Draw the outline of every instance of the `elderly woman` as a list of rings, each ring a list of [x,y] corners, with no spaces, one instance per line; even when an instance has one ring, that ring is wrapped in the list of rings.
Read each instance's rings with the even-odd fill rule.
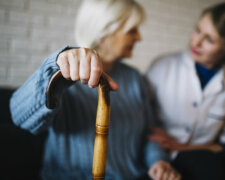
[[[151,142],[146,142],[145,132],[147,127],[152,123],[153,119],[151,112],[151,107],[149,106],[148,91],[140,74],[135,70],[120,62],[124,58],[131,57],[133,48],[136,42],[140,40],[141,38],[138,28],[145,16],[142,8],[139,4],[132,0],[95,0],[90,1],[84,1],[78,13],[75,33],[77,42],[82,48],[67,47],[50,55],[36,72],[12,95],[10,106],[13,120],[15,124],[35,134],[45,130],[49,131],[45,146],[43,165],[41,175],[42,179],[54,180],[61,179],[66,180],[83,179],[91,179],[91,175],[95,129],[95,123],[97,104],[97,92],[95,88],[102,73],[107,78],[112,90],[118,90],[111,93],[111,106],[110,129],[108,139],[108,149],[106,171],[106,179],[122,180],[139,179],[149,172],[149,176],[153,179],[180,179],[179,175],[173,169],[169,163],[165,162],[166,156],[164,152],[155,144]],[[58,87],[59,99],[60,99],[58,107],[54,110],[48,109],[45,104],[46,100],[45,93],[49,80],[55,71],[60,69],[65,80]],[[104,72],[106,72],[118,83],[116,83]]]
[[[225,180],[225,175],[224,171],[225,163],[225,156],[223,151],[225,143],[225,49],[225,3],[221,3],[204,10],[192,34],[190,42],[190,49],[191,50],[164,57],[155,62],[148,72],[148,79],[154,90],[159,107],[159,112],[160,118],[165,128],[165,132],[159,129],[152,129],[155,133],[149,137],[163,147],[168,149],[172,152],[175,166],[179,169],[183,176],[189,179],[210,179]]]

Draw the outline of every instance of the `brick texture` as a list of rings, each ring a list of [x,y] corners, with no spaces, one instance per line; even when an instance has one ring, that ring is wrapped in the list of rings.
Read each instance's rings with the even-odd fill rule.
[[[74,19],[81,0],[5,0],[0,0],[0,86],[19,87],[30,76],[41,63],[46,56],[52,52],[67,45],[76,45],[73,38]],[[145,7],[147,14],[147,19],[141,27],[142,41],[136,45],[134,52],[133,57],[125,62],[137,68],[144,74],[146,69],[157,56],[170,52],[181,50],[187,48],[190,34],[202,9],[217,2],[223,2],[220,0],[137,0]]]

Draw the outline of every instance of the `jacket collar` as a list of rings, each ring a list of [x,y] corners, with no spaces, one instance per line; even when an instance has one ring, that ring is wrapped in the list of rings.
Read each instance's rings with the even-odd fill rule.
[[[225,90],[225,65],[222,66],[222,67],[215,75],[206,86],[203,91],[204,96],[206,97],[210,95],[215,94],[223,90]],[[193,59],[191,58],[190,51],[185,51],[183,54],[183,58],[182,58],[185,64],[191,71],[197,75],[196,69],[195,67],[195,63]]]

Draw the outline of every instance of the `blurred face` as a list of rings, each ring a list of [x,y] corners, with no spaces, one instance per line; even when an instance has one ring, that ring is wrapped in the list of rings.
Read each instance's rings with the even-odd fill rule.
[[[124,33],[122,28],[120,28],[112,35],[105,37],[101,42],[99,46],[100,50],[106,58],[103,58],[103,61],[110,63],[114,62],[119,59],[122,58],[128,58],[132,56],[133,47],[137,41],[141,40],[141,37],[139,31],[137,27],[131,28],[128,32]]]
[[[221,38],[217,32],[212,22],[210,14],[205,14],[199,21],[193,33],[192,33],[190,45],[191,47],[191,55],[194,60],[199,63],[209,68],[211,68],[215,66],[225,55],[225,45]]]

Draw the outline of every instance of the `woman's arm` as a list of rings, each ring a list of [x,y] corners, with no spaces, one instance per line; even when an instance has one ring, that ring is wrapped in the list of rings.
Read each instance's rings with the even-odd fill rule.
[[[200,145],[184,144],[177,142],[177,140],[176,140],[168,135],[168,134],[161,129],[157,128],[150,128],[150,129],[153,133],[153,134],[148,136],[148,139],[157,143],[162,147],[167,149],[171,151],[179,151],[196,150],[201,150],[199,149],[205,150],[209,150],[215,152],[221,151],[222,150],[222,146],[220,144],[216,144],[204,145],[205,144]]]
[[[10,101],[10,108],[12,116],[14,123],[22,128],[26,129],[33,133],[37,133],[42,130],[47,128],[51,123],[53,119],[54,114],[59,110],[60,106],[55,111],[51,110],[46,107],[46,89],[49,81],[54,72],[60,69],[62,74],[65,79],[72,80],[70,81],[64,81],[59,85],[57,89],[57,93],[62,92],[71,82],[75,82],[80,80],[82,83],[87,84],[92,88],[97,86],[99,80],[102,72],[107,79],[110,86],[112,90],[117,90],[118,86],[113,80],[102,71],[102,64],[95,50],[83,48],[73,48],[67,47],[63,49],[54,53],[47,58],[41,66],[25,83],[25,84],[14,93]]]
[[[12,96],[10,100],[10,109],[13,122],[18,126],[24,129],[28,130],[32,133],[37,133],[45,128],[51,123],[52,117],[54,111],[49,109],[45,106],[46,100],[45,93],[49,80],[53,73],[59,69],[56,63],[57,58],[60,53],[71,48],[66,47],[55,52],[46,58],[42,64],[30,78],[25,82],[23,86],[18,89]]]
[[[180,180],[181,178],[180,174],[170,165],[169,160],[169,154],[161,147],[156,143],[151,141],[149,141],[145,144],[144,149],[144,160],[148,169],[148,176],[155,180],[160,179],[167,179]],[[149,88],[148,86],[145,78],[141,78],[140,80],[140,84],[142,101],[143,108],[146,121],[146,128],[150,126],[157,125],[155,116],[154,116],[152,108],[152,103]]]
[[[156,143],[151,141],[147,141],[146,145],[145,143],[144,153],[145,157],[145,162],[147,166],[147,167],[151,167],[157,162],[161,160],[165,161],[169,161],[169,154],[162,148]],[[153,113],[151,101],[151,97],[149,91],[146,80],[144,77],[141,77],[140,80],[140,87],[141,91],[142,103],[144,111],[144,115],[146,120],[146,128],[150,126],[153,126],[157,124],[156,121],[156,119]],[[146,138],[146,133],[144,138]],[[147,132],[147,129],[146,130]]]
[[[177,151],[181,151],[194,150],[208,150],[214,152],[218,152],[222,150],[222,146],[218,144],[204,145],[193,145],[181,144],[180,147],[178,147],[179,150]]]

